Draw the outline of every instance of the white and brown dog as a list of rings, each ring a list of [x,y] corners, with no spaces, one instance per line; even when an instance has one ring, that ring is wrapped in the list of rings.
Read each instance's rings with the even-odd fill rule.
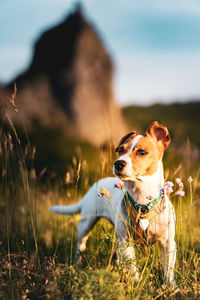
[[[164,179],[162,160],[163,154],[170,142],[170,136],[167,128],[157,122],[153,122],[144,135],[136,135],[136,132],[132,132],[122,138],[116,150],[119,155],[113,166],[113,174],[119,178],[104,178],[95,183],[91,188],[79,202],[73,205],[67,206],[54,206],[50,208],[52,212],[69,215],[81,213],[81,217],[78,226],[78,234],[77,253],[85,250],[88,237],[91,230],[98,220],[103,217],[107,219],[114,225],[116,234],[119,240],[119,245],[123,250],[123,257],[131,259],[132,263],[131,268],[135,277],[138,278],[138,274],[135,262],[135,253],[133,245],[130,244],[130,232],[135,231],[136,242],[141,243],[143,239],[146,243],[160,242],[162,257],[165,281],[174,286],[174,268],[176,256],[176,245],[174,240],[175,234],[175,215],[173,207],[166,194],[163,193]]]

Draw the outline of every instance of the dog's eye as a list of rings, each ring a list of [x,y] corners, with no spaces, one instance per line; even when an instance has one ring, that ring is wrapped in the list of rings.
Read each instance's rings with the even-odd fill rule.
[[[122,147],[118,147],[115,151],[120,154],[122,154],[124,152],[124,148]]]
[[[147,152],[146,151],[142,149],[138,149],[136,153],[138,155],[139,155],[143,156],[147,154]]]

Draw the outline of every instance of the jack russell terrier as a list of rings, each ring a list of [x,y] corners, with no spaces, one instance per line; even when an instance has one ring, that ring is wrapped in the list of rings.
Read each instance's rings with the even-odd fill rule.
[[[116,149],[119,157],[115,162],[113,168],[113,173],[118,178],[104,178],[95,183],[91,188],[79,202],[73,205],[65,206],[54,206],[49,209],[53,212],[60,214],[71,215],[80,213],[81,217],[78,226],[77,257],[80,252],[85,250],[88,237],[91,230],[98,220],[103,217],[107,219],[114,225],[116,234],[119,241],[119,246],[122,250],[124,258],[128,258],[131,262],[131,270],[137,280],[139,276],[135,263],[135,253],[133,245],[130,242],[133,236],[135,243],[153,243],[156,241],[160,242],[164,274],[165,281],[173,286],[175,284],[174,277],[174,267],[176,258],[175,229],[175,215],[173,206],[164,190],[164,178],[162,162],[163,155],[170,142],[170,136],[167,128],[155,121],[149,127],[144,136],[137,135],[135,131],[128,134],[121,139]]]

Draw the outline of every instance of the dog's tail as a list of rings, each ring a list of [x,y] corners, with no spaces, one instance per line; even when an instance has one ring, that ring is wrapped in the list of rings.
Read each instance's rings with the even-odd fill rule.
[[[67,205],[69,206],[65,205],[64,206],[62,205],[56,205],[49,208],[49,210],[55,213],[59,214],[70,215],[77,214],[81,212],[81,201],[79,201],[79,202],[73,205]]]

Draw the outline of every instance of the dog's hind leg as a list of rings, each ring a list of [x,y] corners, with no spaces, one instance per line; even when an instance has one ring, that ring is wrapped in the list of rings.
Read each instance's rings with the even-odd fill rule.
[[[88,238],[94,225],[96,224],[99,219],[99,217],[93,216],[81,216],[81,218],[78,225],[77,232],[78,238],[76,250],[75,261],[78,262],[79,262],[79,260],[81,252],[85,251]]]

